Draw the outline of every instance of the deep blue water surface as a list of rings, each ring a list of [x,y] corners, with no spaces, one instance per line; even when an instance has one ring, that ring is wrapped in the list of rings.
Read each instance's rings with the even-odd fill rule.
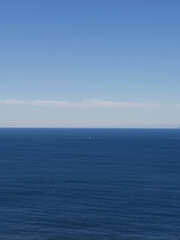
[[[0,129],[0,240],[168,240],[180,240],[180,129],[70,129]]]

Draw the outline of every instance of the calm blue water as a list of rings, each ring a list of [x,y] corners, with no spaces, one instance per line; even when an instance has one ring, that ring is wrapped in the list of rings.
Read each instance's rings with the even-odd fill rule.
[[[167,130],[145,129],[0,129],[0,240],[106,240],[163,240],[167,239],[174,240],[180,239],[180,129]]]

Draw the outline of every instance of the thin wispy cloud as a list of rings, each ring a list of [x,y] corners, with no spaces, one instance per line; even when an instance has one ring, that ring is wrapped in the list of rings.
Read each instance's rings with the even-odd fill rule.
[[[0,100],[0,104],[7,105],[20,105],[39,106],[47,106],[66,107],[90,107],[94,108],[105,107],[154,107],[159,106],[156,104],[149,103],[131,102],[111,101],[97,100],[83,100],[78,102],[68,101],[64,101],[44,100],[20,100],[10,99],[6,99],[4,100]]]

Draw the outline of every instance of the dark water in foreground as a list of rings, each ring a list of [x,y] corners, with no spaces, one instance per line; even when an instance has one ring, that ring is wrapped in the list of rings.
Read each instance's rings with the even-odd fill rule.
[[[174,240],[180,239],[180,130],[146,129],[0,129],[0,240],[106,240],[163,240],[167,239]]]

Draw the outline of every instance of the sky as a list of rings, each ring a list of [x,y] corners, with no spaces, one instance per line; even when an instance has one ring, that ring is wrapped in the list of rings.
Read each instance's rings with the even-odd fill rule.
[[[125,128],[175,128],[180,126],[180,9],[180,0],[33,0],[29,1],[19,0],[0,0],[0,127],[80,127]]]

